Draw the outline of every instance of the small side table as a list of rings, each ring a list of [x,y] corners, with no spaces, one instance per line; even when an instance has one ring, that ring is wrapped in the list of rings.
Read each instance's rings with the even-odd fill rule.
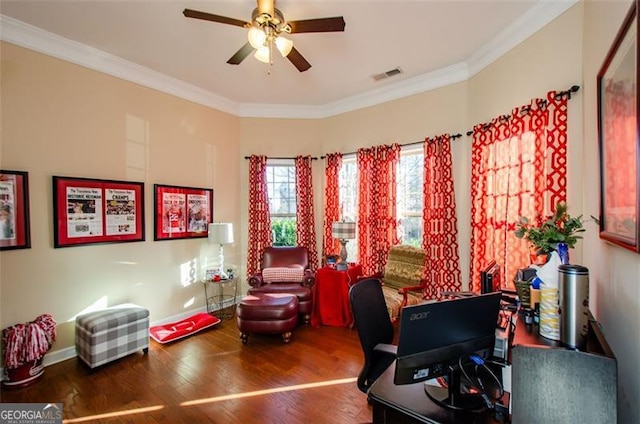
[[[311,325],[317,327],[322,325],[352,327],[353,319],[349,299],[349,289],[351,285],[355,283],[357,279],[362,273],[362,265],[350,265],[347,271],[341,271],[328,267],[324,267],[317,270],[315,276],[315,283],[313,287],[314,293],[314,307],[311,319]]]
[[[219,281],[207,280],[204,281],[205,296],[207,312],[215,316],[221,320],[225,320],[233,318],[235,311],[235,305],[237,302],[237,277],[225,279]]]

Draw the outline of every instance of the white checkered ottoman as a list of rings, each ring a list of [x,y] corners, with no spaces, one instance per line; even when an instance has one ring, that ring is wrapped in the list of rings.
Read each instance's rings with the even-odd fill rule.
[[[133,353],[140,350],[148,354],[149,338],[149,311],[137,305],[131,304],[123,304],[77,316],[75,323],[75,342],[77,355],[92,369],[106,363]]]

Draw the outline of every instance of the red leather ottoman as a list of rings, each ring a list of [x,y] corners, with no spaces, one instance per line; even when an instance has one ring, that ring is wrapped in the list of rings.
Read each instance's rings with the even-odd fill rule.
[[[298,320],[299,306],[298,299],[294,294],[284,293],[265,293],[263,294],[255,294],[246,296],[238,303],[236,311],[237,323],[242,343],[246,344],[250,333],[281,334],[284,342],[289,343],[293,329],[297,324]]]
[[[313,309],[313,293],[311,288],[299,285],[301,283],[279,283],[277,284],[269,284],[258,287],[249,288],[247,294],[258,296],[268,293],[279,294],[287,293],[294,294],[298,298],[299,312],[306,326],[309,322]]]

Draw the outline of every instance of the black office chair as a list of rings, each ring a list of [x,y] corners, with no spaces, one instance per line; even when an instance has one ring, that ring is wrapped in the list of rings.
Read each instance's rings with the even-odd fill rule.
[[[394,331],[384,298],[380,280],[375,278],[370,278],[358,282],[350,288],[349,296],[356,328],[358,332],[364,355],[364,364],[357,380],[358,389],[367,394],[369,388],[375,381],[395,360],[397,356],[397,347],[392,344],[394,335]]]

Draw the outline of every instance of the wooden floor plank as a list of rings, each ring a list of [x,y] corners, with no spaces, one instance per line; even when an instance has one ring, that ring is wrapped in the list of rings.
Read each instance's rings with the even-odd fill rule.
[[[235,322],[231,320],[188,338],[169,344],[161,345],[152,341],[148,355],[136,353],[91,371],[78,360],[73,359],[49,366],[40,380],[24,388],[2,388],[0,394],[1,402],[43,402],[62,403],[64,422],[155,424],[196,423],[243,424],[248,423],[318,423],[347,424],[371,422],[371,409],[364,394],[358,390],[355,381],[362,365],[363,357],[356,330],[338,327],[314,328],[300,325],[294,331],[291,342],[286,345],[278,335],[251,335],[247,345],[241,344]]]

